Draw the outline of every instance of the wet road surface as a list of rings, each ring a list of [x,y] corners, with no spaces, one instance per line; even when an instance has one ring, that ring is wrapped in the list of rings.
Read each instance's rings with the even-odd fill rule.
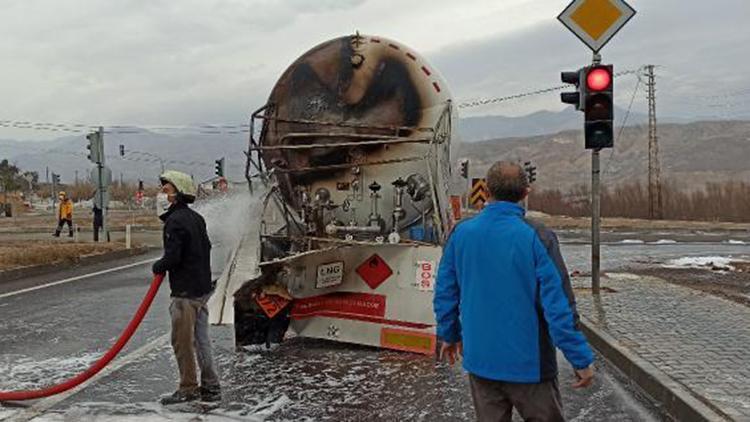
[[[159,396],[173,392],[177,378],[176,367],[168,341],[168,288],[164,285],[140,328],[114,365],[117,369],[78,392],[56,403],[47,403],[37,410],[46,411],[34,421],[140,420],[217,421],[252,420],[282,421],[317,420],[411,420],[444,421],[473,420],[473,414],[467,379],[459,366],[450,367],[423,356],[324,341],[296,338],[271,351],[235,351],[230,327],[212,327],[212,338],[225,392],[220,408],[212,410],[191,406],[164,408],[157,403]],[[0,299],[0,374],[0,390],[11,390],[40,387],[63,380],[86,368],[112,344],[132,315],[146,291],[151,277],[149,263]],[[658,420],[656,410],[629,390],[628,383],[600,361],[597,382],[592,389],[574,391],[569,387],[573,377],[570,366],[560,357],[562,393],[568,419],[578,421],[621,420],[627,421]],[[34,414],[28,409],[0,407],[0,418],[27,420]],[[18,288],[50,281],[46,280],[21,281]],[[125,264],[131,261],[111,263],[112,267]]]

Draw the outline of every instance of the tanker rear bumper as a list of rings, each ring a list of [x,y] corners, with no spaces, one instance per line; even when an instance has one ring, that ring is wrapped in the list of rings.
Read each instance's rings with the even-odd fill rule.
[[[261,264],[261,275],[241,288],[235,296],[234,309],[236,342],[238,346],[281,343],[289,328],[296,335],[432,355],[436,349],[435,323],[432,308],[434,280],[440,253],[440,246],[420,244],[373,244],[365,246],[340,245],[308,252]]]

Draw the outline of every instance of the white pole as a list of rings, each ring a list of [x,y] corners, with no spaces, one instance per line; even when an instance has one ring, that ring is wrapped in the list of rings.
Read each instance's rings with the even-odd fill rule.
[[[126,228],[125,237],[126,249],[131,249],[131,225],[127,223]]]

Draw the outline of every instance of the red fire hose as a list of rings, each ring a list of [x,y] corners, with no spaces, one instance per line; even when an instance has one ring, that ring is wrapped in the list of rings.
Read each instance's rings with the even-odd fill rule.
[[[62,383],[38,390],[19,391],[7,392],[0,391],[0,402],[5,401],[17,401],[37,399],[54,395],[64,392],[73,388],[88,380],[100,371],[113,360],[129,340],[140,324],[148,310],[164,278],[163,274],[155,275],[148,291],[136,313],[115,344],[109,349],[107,353],[98,360],[85,371],[70,379]]]

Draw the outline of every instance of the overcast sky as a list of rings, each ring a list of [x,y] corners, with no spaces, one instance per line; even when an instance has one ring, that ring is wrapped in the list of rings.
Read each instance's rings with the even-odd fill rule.
[[[262,105],[276,80],[289,63],[317,43],[356,31],[395,39],[422,53],[445,77],[457,101],[502,96],[559,85],[559,71],[575,69],[591,60],[591,52],[555,18],[568,5],[568,0],[154,0],[4,0],[0,16],[0,100],[0,120],[94,124],[187,125],[203,123],[237,123],[246,121],[250,111]],[[664,116],[729,118],[750,117],[750,0],[629,0],[638,13],[602,51],[604,61],[613,63],[618,71],[650,64],[663,66],[657,69],[657,112]],[[462,110],[462,116],[487,114],[520,115],[542,109],[561,110],[557,92],[524,100]],[[616,84],[616,100],[620,108],[628,108],[636,78],[622,76]],[[60,136],[56,133],[0,128],[0,138],[31,139]],[[645,111],[645,93],[639,90],[633,108]]]

